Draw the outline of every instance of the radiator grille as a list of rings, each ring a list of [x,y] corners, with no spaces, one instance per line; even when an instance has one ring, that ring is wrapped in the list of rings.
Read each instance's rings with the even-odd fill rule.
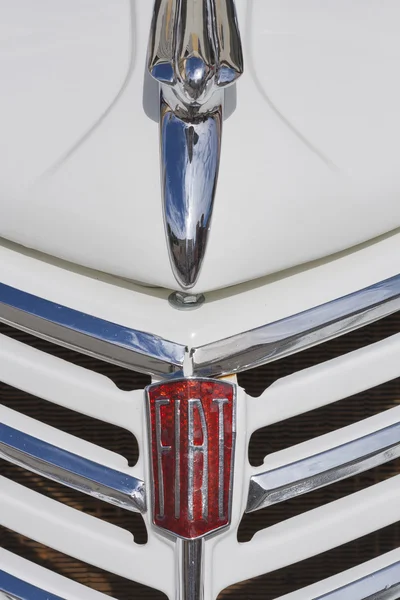
[[[260,464],[268,454],[366,418],[397,405],[400,401],[400,378],[352,397],[259,430],[253,435],[249,448],[249,457],[252,464]],[[303,562],[231,587],[220,594],[220,598],[267,600],[298,589],[382,554],[400,546],[400,524],[396,524]],[[41,399],[6,384],[0,384],[0,403],[49,425],[125,456],[131,466],[136,463],[138,455],[137,443],[133,435],[126,430]],[[120,600],[133,597],[158,600],[165,597],[162,593],[127,580],[72,558],[7,529],[2,529],[1,536],[3,547],[40,565]],[[275,363],[240,374],[237,379],[250,395],[257,396],[270,386],[275,380],[313,365],[368,345],[400,331],[400,312],[362,329]],[[250,540],[256,531],[380,482],[400,472],[400,461],[396,460],[363,474],[245,516],[238,531],[238,539],[242,542]],[[1,473],[12,480],[49,497],[132,532],[137,543],[145,543],[147,534],[141,517],[69,489],[5,462],[0,462]],[[150,382],[149,378],[57,346],[0,324],[0,333],[64,360],[107,376],[122,390],[141,389]]]

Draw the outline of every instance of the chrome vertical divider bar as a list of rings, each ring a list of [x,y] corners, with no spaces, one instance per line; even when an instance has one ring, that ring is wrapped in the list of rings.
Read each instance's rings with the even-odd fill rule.
[[[176,600],[203,600],[204,596],[203,583],[203,571],[204,549],[204,538],[190,540],[182,539],[177,539],[176,544],[176,559],[177,569]]]

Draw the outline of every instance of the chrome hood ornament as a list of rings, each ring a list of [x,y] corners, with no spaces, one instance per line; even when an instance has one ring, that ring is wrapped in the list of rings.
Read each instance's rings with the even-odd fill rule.
[[[243,62],[240,38],[233,0],[156,0],[148,50],[148,68],[151,75],[161,84],[160,97],[160,123],[161,167],[165,226],[171,263],[176,280],[182,289],[190,289],[197,281],[205,252],[210,226],[220,158],[224,97],[224,88],[236,81],[243,71]]]

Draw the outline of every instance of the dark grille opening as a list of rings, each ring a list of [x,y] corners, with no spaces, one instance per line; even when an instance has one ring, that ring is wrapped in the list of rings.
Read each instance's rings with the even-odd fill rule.
[[[82,584],[120,600],[131,600],[135,598],[146,600],[167,600],[166,595],[156,590],[113,574],[75,559],[7,529],[0,527],[0,536],[3,548],[39,565]]]
[[[257,397],[276,380],[302,370],[374,343],[400,332],[400,311],[364,327],[309,349],[268,364],[238,374],[237,378],[240,386],[244,388],[249,395]]]
[[[50,480],[12,464],[4,460],[0,459],[0,474],[15,482],[68,506],[130,531],[134,537],[134,541],[139,544],[145,544],[147,541],[147,532],[144,521],[141,515],[112,505]]]
[[[344,399],[258,430],[252,435],[249,446],[249,462],[255,466],[262,465],[264,457],[272,453],[360,421],[394,407],[400,403],[400,377],[381,385]],[[264,401],[268,402],[267,397]]]
[[[238,542],[248,542],[259,531],[283,521],[324,505],[383,481],[400,473],[400,459],[396,459],[385,464],[355,476],[325,487],[268,507],[252,513],[243,515],[238,531]]]
[[[118,388],[124,391],[130,391],[144,388],[151,383],[151,377],[147,375],[143,374],[88,356],[34,336],[4,324],[0,322],[0,333],[5,335],[30,346],[36,349],[76,365],[106,376],[112,380]]]
[[[136,438],[128,431],[119,427],[82,414],[37,397],[0,382],[0,404],[10,408],[32,418],[63,431],[124,456],[131,467],[136,464],[138,457],[138,446]]]
[[[225,590],[218,596],[218,600],[272,600],[279,596],[290,593],[361,564],[399,547],[400,543],[400,522],[319,555],[266,575],[261,576],[233,586]],[[305,538],[304,544],[308,543]]]

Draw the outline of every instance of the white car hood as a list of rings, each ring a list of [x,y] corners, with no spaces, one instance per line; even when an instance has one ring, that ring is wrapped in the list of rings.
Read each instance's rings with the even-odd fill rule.
[[[351,247],[400,226],[400,177],[399,158],[400,118],[400,81],[397,74],[400,61],[399,0],[380,1],[316,0],[236,0],[246,69],[236,88],[227,91],[220,171],[208,248],[195,291],[217,289],[292,267]],[[78,264],[148,284],[177,289],[169,262],[162,215],[159,159],[157,84],[146,76],[146,49],[152,11],[151,0],[35,0],[7,1],[0,5],[0,77],[3,85],[0,100],[0,237]]]

